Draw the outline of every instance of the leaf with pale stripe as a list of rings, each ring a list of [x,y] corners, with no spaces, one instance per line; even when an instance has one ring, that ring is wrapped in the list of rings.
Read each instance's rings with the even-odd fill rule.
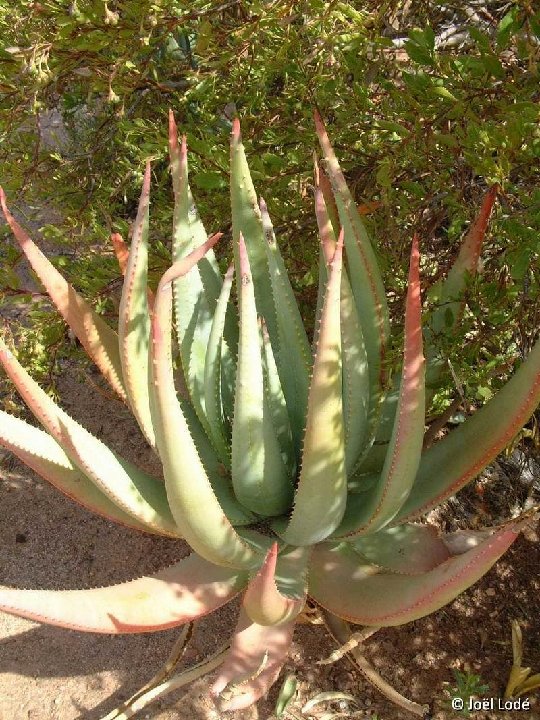
[[[360,323],[346,269],[343,269],[341,284],[341,321],[343,372],[343,415],[344,421],[347,476],[351,473],[356,464],[368,437],[369,375],[366,351]],[[320,183],[321,173],[316,165],[315,170],[315,209],[324,261],[324,275],[327,275],[326,265],[330,263],[335,251],[336,240]],[[374,425],[374,417],[370,422]]]
[[[266,253],[275,307],[279,344],[278,348],[272,347],[276,360],[289,415],[297,458],[300,454],[301,432],[306,414],[309,385],[309,377],[312,361],[311,351],[300,313],[276,239],[265,201],[260,197],[259,204],[264,232]]]
[[[336,529],[342,519],[345,508],[347,491],[342,400],[342,373],[340,315],[340,294],[342,263],[343,237],[340,233],[331,267],[322,314],[308,403],[307,421],[303,446],[302,465],[292,514],[286,527],[275,524],[276,532],[288,543],[294,545],[308,545],[324,540]]]
[[[370,241],[329,140],[323,120],[316,110],[314,114],[315,125],[325,162],[325,170],[330,180],[344,237],[350,281],[359,317],[361,321],[369,367],[371,395],[370,402],[372,409],[378,405],[380,396],[386,381],[385,354],[389,336],[389,321],[386,297],[376,257]]]
[[[241,232],[246,242],[249,261],[254,283],[257,313],[263,317],[267,325],[274,354],[279,364],[279,339],[275,306],[267,256],[266,243],[260,210],[241,138],[239,119],[233,119],[230,150],[230,183],[234,261],[236,278],[240,277],[239,236]],[[282,368],[278,365],[281,377]]]
[[[174,317],[179,343],[182,365],[190,396],[194,407],[200,420],[210,434],[205,413],[204,380],[206,349],[208,345],[214,311],[221,288],[221,279],[213,251],[209,250],[208,254],[190,273],[175,280],[173,284],[174,308]],[[174,195],[173,230],[173,262],[182,259],[206,241],[207,235],[196,208],[188,181],[188,167],[186,137],[182,137],[181,147],[178,146],[177,127],[171,110],[169,116],[169,152]]]
[[[133,228],[132,240],[125,275],[120,305],[118,330],[120,354],[124,381],[129,403],[143,433],[151,446],[155,448],[155,437],[149,405],[148,362],[148,351],[150,328],[149,310],[147,293],[148,267],[148,237],[150,181],[151,165],[147,162],[139,206]]]

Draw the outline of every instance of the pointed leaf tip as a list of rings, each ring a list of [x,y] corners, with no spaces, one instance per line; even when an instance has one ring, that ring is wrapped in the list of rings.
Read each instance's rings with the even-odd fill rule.
[[[148,195],[150,191],[151,171],[151,161],[148,159],[145,164],[145,171],[144,175],[142,192],[144,195]]]
[[[217,232],[209,237],[204,243],[194,250],[187,256],[175,262],[163,275],[160,281],[158,291],[162,290],[176,279],[186,274],[197,262],[203,258],[206,254],[219,240],[223,236],[223,232]]]
[[[324,122],[320,113],[318,109],[315,109],[313,113],[314,122],[317,134],[320,136],[322,135],[326,135],[326,128]]]
[[[173,110],[169,108],[169,142],[177,138],[177,127],[175,118]]]
[[[232,127],[231,136],[233,143],[237,144],[241,142],[241,134],[240,121],[238,118],[234,118],[232,122]]]
[[[44,286],[52,301],[80,341],[89,356],[96,364],[111,386],[123,400],[127,400],[123,381],[117,334],[72,287],[46,257],[12,215],[7,207],[5,193],[0,193],[0,205],[6,220],[12,231],[18,244],[26,256],[34,271]]]
[[[111,240],[116,258],[122,275],[125,275],[126,270],[129,256],[129,249],[122,237],[119,233],[111,233]]]

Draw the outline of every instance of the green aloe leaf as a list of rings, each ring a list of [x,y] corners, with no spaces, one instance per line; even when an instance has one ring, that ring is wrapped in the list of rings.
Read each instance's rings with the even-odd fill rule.
[[[122,275],[125,276],[128,264],[129,256],[129,248],[119,233],[112,233],[110,238],[117,261]],[[154,293],[148,286],[146,292],[147,296],[147,300],[149,311],[152,311],[154,302]]]
[[[239,503],[234,494],[230,472],[225,464],[221,462],[206,432],[200,422],[193,408],[188,401],[180,398],[179,402],[191,436],[194,442],[208,478],[218,501],[229,521],[234,527],[252,524],[258,520],[257,516]]]
[[[531,416],[540,402],[540,340],[538,340],[526,359],[507,383],[495,396],[457,428],[427,450],[423,455],[412,491],[395,521],[409,519],[425,513],[454,494],[476,476],[507,446]]]
[[[286,527],[276,524],[275,529],[286,542],[292,545],[309,545],[323,540],[334,531],[342,519],[345,508],[347,489],[343,420],[342,393],[342,357],[340,319],[340,294],[342,265],[343,235],[340,234],[331,268],[322,314],[308,403],[307,421],[304,439],[302,463],[299,482],[296,492],[294,509]]]
[[[24,421],[0,410],[0,444],[13,453],[25,464],[67,496],[89,510],[110,520],[131,528],[148,532],[156,532],[143,523],[138,521],[119,507],[74,465],[62,448],[48,433],[30,425]]]
[[[370,406],[374,409],[378,406],[382,391],[386,383],[385,355],[389,334],[389,319],[385,292],[375,254],[330,142],[320,114],[316,110],[314,114],[315,125],[325,162],[325,170],[330,180],[343,231],[351,286],[362,327],[369,367],[371,393],[370,398]]]
[[[152,321],[152,379],[154,391],[151,401],[159,453],[163,463],[166,488],[170,506],[180,532],[197,553],[209,561],[217,564],[241,569],[256,566],[260,555],[237,534],[224,512],[217,499],[196,446],[190,433],[188,424],[176,395],[172,362],[172,282],[179,276],[186,274],[220,238],[219,233],[209,238],[202,246],[174,264],[161,278],[158,288]]]
[[[213,318],[222,283],[214,254],[212,249],[189,274],[175,280],[173,284],[175,321],[183,370],[191,400],[199,418],[208,433],[212,436],[205,411],[204,379],[206,355]],[[174,196],[175,200],[173,218],[173,260],[177,261],[185,257],[206,241],[207,234],[197,211],[188,181],[187,145],[185,135],[179,148],[176,123],[171,111],[169,117],[169,146]],[[227,332],[234,331],[234,317],[227,322]],[[229,343],[235,340],[228,337]]]
[[[232,264],[225,275],[221,291],[217,303],[213,320],[207,348],[204,372],[204,392],[206,415],[213,444],[218,450],[219,455],[223,463],[230,468],[230,450],[226,434],[226,428],[224,410],[222,404],[222,352],[224,348],[224,340],[223,336],[227,311],[232,285],[234,268]]]
[[[261,328],[263,355],[263,364],[265,387],[265,391],[271,415],[273,425],[275,429],[284,462],[290,477],[294,477],[296,472],[296,454],[293,447],[292,432],[287,407],[267,329],[265,322],[261,318]]]
[[[4,215],[20,246],[53,302],[90,357],[97,365],[109,384],[123,400],[127,399],[123,379],[117,334],[67,282],[15,220],[7,208],[5,194],[0,186],[0,203]]]
[[[458,255],[445,280],[441,281],[438,293],[438,306],[428,319],[424,328],[424,338],[426,350],[426,405],[432,401],[433,392],[447,366],[443,359],[438,355],[435,344],[437,336],[443,333],[451,335],[459,322],[465,306],[464,291],[468,280],[476,274],[481,250],[489,220],[499,187],[495,185],[488,190],[483,200],[481,208],[469,231],[465,236]],[[379,443],[389,442],[396,412],[399,395],[399,375],[396,375],[391,389],[387,394],[383,403],[376,438]],[[380,451],[374,446],[366,463],[373,462]]]
[[[5,344],[0,339],[0,360],[6,372],[28,406],[39,421],[61,446],[71,460],[104,493],[120,508],[150,528],[160,533],[176,537],[180,534],[172,517],[162,483],[139,469],[114,453],[104,444],[81,426],[59,407],[54,402],[25,371]]]
[[[125,386],[130,406],[149,444],[155,448],[155,436],[150,411],[148,381],[148,347],[150,331],[150,322],[147,292],[148,270],[148,236],[150,180],[151,165],[147,162],[142,191],[137,214],[133,229],[132,242],[126,269],[119,313],[119,325],[118,330],[120,355]]]
[[[266,255],[268,264],[275,307],[279,344],[276,358],[283,391],[287,404],[295,449],[298,457],[300,453],[301,433],[306,414],[312,354],[302,320],[283,260],[279,250],[265,201],[261,197],[259,203],[265,240]]]
[[[350,545],[366,560],[370,563],[393,572],[408,575],[415,575],[427,572],[435,568],[450,557],[450,551],[435,527],[430,525],[421,525],[406,524],[395,527],[383,529],[376,533],[357,538],[351,541]]]
[[[490,217],[498,192],[498,185],[493,185],[485,195],[479,213],[465,237],[460,248],[458,255],[445,279],[441,284],[438,296],[437,309],[432,313],[426,328],[428,334],[451,333],[459,322],[465,305],[465,299],[463,295],[467,281],[476,274],[482,247]],[[451,319],[448,323],[449,312]]]
[[[417,619],[431,613],[445,605],[483,576],[518,537],[519,530],[516,522],[516,527],[504,527],[465,553],[450,558],[428,572],[416,575],[407,575],[385,572],[371,564],[359,562],[358,554],[346,544],[335,545],[321,544],[315,548],[310,567],[310,594],[321,606],[340,617],[355,623],[371,626],[395,626]]]
[[[246,572],[235,572],[203,560],[194,553],[156,574],[108,587],[79,590],[23,590],[12,588],[0,588],[0,610],[41,622],[86,632],[113,634],[137,633],[161,630],[177,626],[206,615],[229,601],[245,587],[248,578]]]
[[[345,437],[347,476],[352,472],[367,441],[368,433],[369,377],[367,358],[363,336],[357,311],[347,273],[345,268],[342,272],[341,289],[341,321],[343,372],[343,410]],[[321,173],[316,165],[315,170],[315,210],[321,242],[322,255],[324,262],[324,277],[327,277],[327,266],[335,253],[336,239],[320,183]]]
[[[232,431],[232,480],[236,496],[243,505],[257,513],[268,516],[281,514],[289,508],[292,500],[292,485],[282,457],[268,402],[266,398],[257,312],[255,304],[254,279],[251,272],[246,246],[241,232],[239,238],[239,261],[238,290],[240,314],[240,330],[236,385],[235,407]]]
[[[235,119],[232,126],[231,141],[230,180],[234,260],[236,277],[240,277],[239,238],[241,232],[246,242],[249,261],[254,284],[257,311],[264,319],[267,325],[274,353],[278,355],[279,342],[276,313],[268,264],[266,245],[261,215],[254,186],[251,177],[241,137],[239,120]]]
[[[422,337],[418,239],[416,235],[412,244],[405,317],[404,363],[397,411],[393,430],[380,480],[364,493],[355,497],[355,501],[362,499],[363,503],[356,502],[348,507],[342,527],[338,528],[336,536],[364,535],[375,532],[388,524],[399,511],[409,494],[415,479],[421,457],[425,418],[425,366]],[[351,531],[351,524],[356,528]]]

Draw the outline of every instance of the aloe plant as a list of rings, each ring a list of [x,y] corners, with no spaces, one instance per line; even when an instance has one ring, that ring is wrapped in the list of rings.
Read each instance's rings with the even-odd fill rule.
[[[189,188],[186,139],[179,144],[175,119],[170,113],[169,142],[174,195],[173,260],[154,293],[148,289],[147,270],[151,167],[147,164],[130,250],[118,235],[112,240],[125,277],[117,332],[106,324],[59,274],[9,212],[1,190],[1,207],[16,239],[61,314],[119,397],[131,408],[145,438],[163,462],[163,479],[152,477],[109,449],[70,417],[29,376],[2,340],[0,361],[44,431],[1,411],[0,442],[58,489],[87,508],[135,530],[185,539],[194,551],[188,557],[154,575],[106,588],[61,591],[0,589],[0,609],[61,627],[104,633],[146,632],[185,624],[211,612],[242,592],[241,611],[228,651],[220,651],[204,669],[220,668],[213,689],[225,710],[246,707],[263,695],[276,679],[285,660],[297,618],[313,600],[346,653],[355,647],[347,621],[373,628],[400,625],[437,610],[479,579],[513,543],[527,517],[484,531],[440,535],[432,525],[413,522],[473,479],[514,437],[540,402],[540,341],[503,389],[465,422],[423,453],[427,376],[442,372],[433,344],[434,334],[453,329],[440,318],[450,308],[453,323],[459,322],[467,274],[473,274],[496,190],[491,190],[439,295],[446,305],[435,312],[422,333],[419,238],[412,242],[405,315],[403,360],[398,383],[389,383],[388,350],[390,329],[387,304],[376,257],[319,115],[314,116],[323,159],[315,162],[315,211],[321,240],[320,285],[315,337],[310,345],[285,269],[264,200],[256,196],[236,119],[231,134],[231,188],[233,263],[222,278],[213,250],[221,234],[207,236]],[[391,428],[375,447],[383,418]],[[366,675],[372,674],[356,648],[355,655]],[[234,280],[238,304],[229,301]]]

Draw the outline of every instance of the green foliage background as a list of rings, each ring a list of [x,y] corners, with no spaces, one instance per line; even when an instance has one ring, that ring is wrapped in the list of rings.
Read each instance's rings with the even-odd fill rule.
[[[240,1],[208,2],[61,0],[0,0],[0,137],[0,177],[13,206],[25,218],[33,206],[59,208],[62,219],[43,228],[43,235],[60,254],[56,258],[75,285],[112,319],[114,314],[113,294],[121,282],[107,237],[113,229],[127,236],[136,208],[146,158],[153,158],[152,232],[154,280],[168,262],[172,206],[166,145],[166,113],[172,107],[188,140],[192,186],[208,231],[229,230],[228,145],[231,116],[238,112],[257,190],[266,198],[308,327],[315,311],[318,248],[312,198],[313,106],[319,106],[358,202],[378,204],[366,220],[383,266],[398,348],[410,238],[416,229],[422,240],[424,286],[428,303],[436,303],[435,284],[449,266],[489,184],[500,183],[501,193],[483,254],[483,271],[468,290],[468,308],[460,334],[440,349],[453,365],[449,381],[437,396],[435,413],[461,394],[469,403],[486,399],[532,342],[539,326],[540,190],[538,162],[540,154],[539,100],[540,14],[530,2],[330,2]],[[65,351],[63,325],[48,321],[42,297],[27,295],[16,271],[20,257],[6,233],[0,248],[0,287],[4,303],[28,300],[34,322],[21,330],[33,371],[48,374],[52,358]],[[39,133],[51,108],[61,114],[64,128],[52,147]]]

